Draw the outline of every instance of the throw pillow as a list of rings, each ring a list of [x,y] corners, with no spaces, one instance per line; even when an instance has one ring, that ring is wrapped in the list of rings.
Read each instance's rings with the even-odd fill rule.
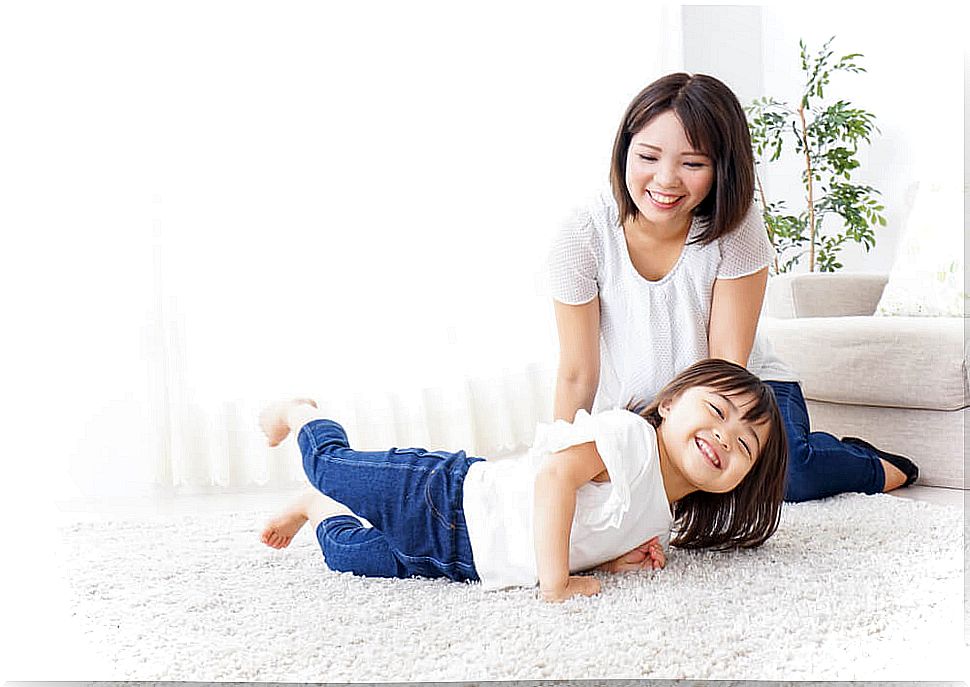
[[[918,190],[911,215],[897,251],[893,266],[875,314],[883,316],[967,316],[967,295],[964,282],[963,208],[963,190],[959,181],[922,182]]]

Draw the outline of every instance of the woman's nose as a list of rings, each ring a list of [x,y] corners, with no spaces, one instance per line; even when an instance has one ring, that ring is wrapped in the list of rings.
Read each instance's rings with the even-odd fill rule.
[[[672,189],[677,187],[679,183],[679,179],[675,165],[667,163],[659,165],[655,177],[658,184],[664,188]]]

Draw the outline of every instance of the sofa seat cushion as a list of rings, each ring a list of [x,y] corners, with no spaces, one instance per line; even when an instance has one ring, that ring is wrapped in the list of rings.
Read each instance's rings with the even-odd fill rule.
[[[963,317],[873,317],[859,316],[788,319],[764,318],[760,329],[770,340],[778,356],[803,377],[803,389],[806,398],[823,402],[935,410],[957,410],[967,407],[967,351],[964,344]],[[810,379],[803,376],[810,371]]]

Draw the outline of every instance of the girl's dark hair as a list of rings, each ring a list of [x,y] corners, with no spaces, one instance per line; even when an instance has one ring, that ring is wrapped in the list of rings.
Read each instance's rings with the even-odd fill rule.
[[[675,546],[694,549],[707,548],[723,549],[756,547],[765,542],[777,529],[784,493],[788,454],[787,439],[781,415],[772,389],[757,377],[739,365],[719,359],[707,359],[694,364],[679,374],[659,392],[655,399],[645,406],[627,405],[628,409],[638,413],[658,429],[663,421],[659,411],[661,404],[674,400],[686,389],[699,386],[709,387],[726,396],[743,395],[754,399],[742,417],[745,421],[768,424],[768,437],[752,468],[735,489],[726,493],[693,492],[673,504],[675,535],[671,542]]]
[[[713,77],[701,74],[674,73],[656,80],[640,92],[629,105],[618,128],[613,147],[610,178],[612,189],[619,211],[620,222],[637,218],[638,210],[626,185],[627,158],[632,138],[658,115],[672,111],[680,121],[692,146],[712,159],[715,171],[713,184],[708,196],[694,209],[694,214],[707,220],[701,233],[691,241],[705,244],[715,240],[737,227],[753,202],[755,188],[754,161],[750,136],[744,111],[735,95],[724,83]]]

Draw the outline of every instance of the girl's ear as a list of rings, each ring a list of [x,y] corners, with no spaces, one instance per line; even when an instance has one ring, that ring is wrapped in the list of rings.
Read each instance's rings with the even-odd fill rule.
[[[666,399],[659,404],[658,409],[658,413],[662,418],[666,418],[669,413],[671,403],[671,399]]]

